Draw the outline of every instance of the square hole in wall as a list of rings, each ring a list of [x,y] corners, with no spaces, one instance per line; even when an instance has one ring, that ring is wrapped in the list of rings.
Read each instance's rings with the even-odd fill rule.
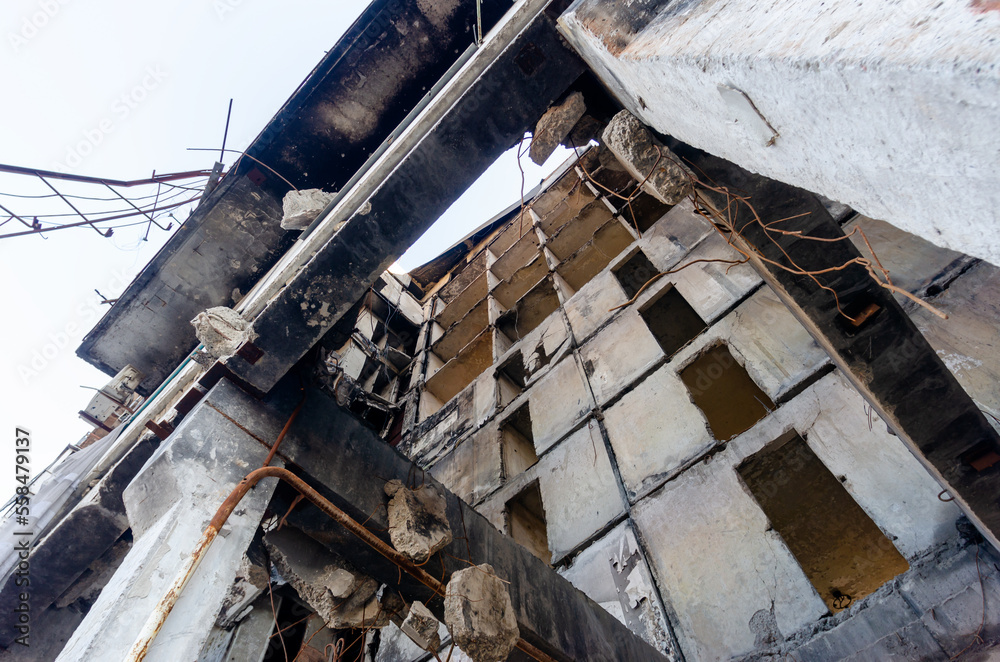
[[[714,437],[719,440],[728,440],[747,430],[776,406],[752,379],[744,368],[734,357],[725,343],[711,348],[682,370],[680,375],[692,396],[694,402],[702,411],[706,417]]]
[[[546,563],[551,563],[551,555],[548,545],[546,521],[538,481],[531,484],[513,498],[507,502],[505,510],[509,535],[518,543]]]
[[[627,260],[613,270],[613,274],[629,298],[633,298],[645,284],[659,272],[642,250],[638,250]]]
[[[521,473],[535,464],[538,460],[534,446],[529,407],[527,401],[500,425],[500,433],[502,472],[504,482]]]
[[[517,351],[497,369],[496,375],[498,383],[501,406],[505,406],[523,392],[528,376],[524,366],[521,352]]]
[[[857,504],[844,486],[812,451],[804,439],[793,431],[745,461],[737,470],[742,479],[815,588],[832,612],[841,611],[909,568],[909,564],[864,510]]]
[[[668,286],[656,299],[646,304],[640,311],[640,315],[666,355],[671,356],[707,328],[706,324],[679,292],[672,286]]]

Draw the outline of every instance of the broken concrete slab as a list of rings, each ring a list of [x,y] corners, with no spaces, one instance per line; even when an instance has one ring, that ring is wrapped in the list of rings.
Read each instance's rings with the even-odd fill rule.
[[[281,228],[287,230],[303,230],[311,224],[334,198],[336,193],[326,192],[317,188],[294,190],[290,191],[284,196],[282,204],[283,217],[280,223]]]
[[[505,582],[496,576],[492,566],[486,563],[455,572],[448,582],[445,601],[445,622],[455,643],[476,662],[499,662],[506,660],[518,641],[519,632],[513,607]]]
[[[533,134],[529,151],[530,159],[541,166],[568,135],[581,119],[586,111],[586,107],[583,96],[580,92],[574,92],[561,104],[551,106],[542,116],[537,123]]]
[[[637,181],[644,182],[643,189],[664,203],[673,205],[682,201],[693,189],[693,175],[669,149],[657,140],[647,127],[627,110],[623,110],[614,116],[602,136],[604,144],[608,147],[626,169]]]
[[[199,314],[190,322],[195,328],[196,335],[207,353],[217,358],[233,355],[244,342],[254,339],[255,335],[250,324],[237,312],[229,308],[220,306],[207,309]]]
[[[441,645],[440,637],[438,633],[440,623],[431,611],[421,601],[413,601],[409,611],[400,628],[411,640],[424,650],[435,654]]]
[[[386,482],[385,491],[390,498],[388,509],[390,539],[397,550],[417,563],[423,563],[435,553],[449,544],[453,539],[446,512],[446,501],[433,486],[428,485],[415,489],[408,489],[399,479]]]
[[[379,605],[377,595],[380,584],[373,579],[358,572],[307,535],[287,526],[265,534],[264,542],[274,566],[303,599],[320,615],[331,629],[375,627],[384,627],[389,621],[388,615]]]

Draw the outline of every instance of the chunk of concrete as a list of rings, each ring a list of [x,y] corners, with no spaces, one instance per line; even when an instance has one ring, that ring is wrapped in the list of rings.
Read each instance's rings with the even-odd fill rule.
[[[291,528],[287,527],[265,534],[264,542],[274,566],[302,598],[309,604],[331,629],[383,627],[389,623],[388,613],[380,607],[377,594],[381,585],[373,579],[358,572],[307,535]]]
[[[445,601],[445,622],[455,643],[476,662],[499,662],[506,660],[518,641],[519,632],[515,614],[505,583],[495,575],[493,567],[487,563],[454,572],[447,585]]]
[[[644,124],[627,110],[623,110],[614,116],[603,134],[603,142],[637,181],[644,182],[643,189],[665,204],[677,204],[693,191],[693,176],[690,170],[682,164],[679,158],[660,142]]]
[[[204,346],[204,351],[215,358],[220,358],[233,355],[244,342],[253,340],[256,336],[250,323],[245,320],[239,313],[229,308],[220,306],[207,309],[196,316],[190,323],[194,326],[197,338]]]
[[[439,622],[430,610],[420,601],[414,601],[411,606],[409,611],[400,628],[411,640],[424,650],[435,654],[440,647]]]
[[[302,230],[310,225],[333,199],[336,194],[313,188],[315,189],[291,190],[284,196],[282,205],[283,209],[283,217],[280,223],[281,228],[288,230]]]
[[[586,107],[583,96],[580,92],[574,92],[561,104],[550,107],[539,120],[533,134],[529,151],[529,155],[532,161],[539,165],[543,164],[581,119],[586,111]]]
[[[405,487],[400,480],[393,480],[386,483],[384,492],[391,498],[388,507],[389,531],[392,544],[400,552],[415,562],[422,563],[453,540],[446,513],[446,500],[434,487],[427,485],[416,490]]]

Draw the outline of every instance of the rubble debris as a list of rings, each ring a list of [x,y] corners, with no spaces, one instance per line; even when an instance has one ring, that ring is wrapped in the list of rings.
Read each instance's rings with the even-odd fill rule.
[[[519,631],[513,607],[505,583],[495,575],[493,567],[487,563],[454,572],[447,585],[445,603],[445,622],[454,641],[460,649],[476,662],[500,662],[507,659],[519,639]]]
[[[592,140],[596,140],[600,135],[604,127],[604,123],[588,114],[584,114],[581,118],[568,134],[561,142],[562,145],[568,148],[586,147]]]
[[[388,613],[380,607],[377,594],[381,586],[377,581],[354,570],[347,563],[331,553],[323,546],[306,535],[289,527],[265,534],[264,542],[274,566],[295,590],[332,629],[383,627],[389,623]]]
[[[422,563],[435,553],[449,544],[452,540],[452,533],[447,519],[445,498],[432,486],[426,485],[417,489],[408,489],[400,480],[393,480],[386,483],[385,492],[390,498],[388,508],[389,531],[392,544],[400,552],[417,563]]]
[[[410,639],[422,649],[435,654],[440,647],[441,642],[438,631],[440,623],[431,611],[420,601],[413,601],[409,611],[400,628]]]
[[[229,629],[248,614],[252,607],[254,602],[267,588],[268,584],[269,572],[252,551],[252,547],[244,556],[238,569],[233,583],[228,592],[216,621],[217,626],[224,629]],[[249,558],[252,554],[253,559]]]
[[[281,228],[287,230],[302,230],[310,225],[333,199],[337,193],[329,193],[317,188],[290,191],[284,196],[282,205],[283,211],[283,217],[280,223]]]
[[[530,159],[540,166],[544,163],[582,118],[586,110],[583,95],[579,92],[573,92],[562,104],[550,107],[539,120],[532,137],[529,153]]]
[[[250,324],[237,312],[228,307],[212,307],[198,314],[191,322],[195,329],[196,336],[203,345],[206,353],[217,358],[233,355],[244,342],[253,340],[256,336]]]
[[[623,110],[614,116],[603,134],[603,142],[637,181],[644,182],[643,189],[665,204],[675,205],[682,201],[693,189],[693,175],[669,149],[660,143],[645,125],[627,110]]]

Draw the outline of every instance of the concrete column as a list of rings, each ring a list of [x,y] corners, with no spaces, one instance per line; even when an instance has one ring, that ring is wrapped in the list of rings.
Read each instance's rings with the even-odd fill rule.
[[[788,4],[779,0],[652,0],[640,3],[614,3],[603,0],[578,0],[559,20],[561,31],[617,97],[649,126],[753,172],[818,193],[941,245],[1000,264],[1000,235],[996,211],[1000,206],[1000,187],[996,186],[1000,115],[1000,15],[994,3],[965,0],[917,0],[893,3],[811,0]]]
[[[268,449],[213,409],[206,396],[155,453],[124,492],[124,502],[134,537],[133,547],[57,660],[63,662],[124,659],[143,625],[172,582],[178,569],[194,548],[206,526],[225,498],[248,472],[262,465]],[[276,481],[263,481],[245,497],[216,538],[162,628],[147,657],[148,662],[169,662],[199,659],[239,565],[267,506]]]

